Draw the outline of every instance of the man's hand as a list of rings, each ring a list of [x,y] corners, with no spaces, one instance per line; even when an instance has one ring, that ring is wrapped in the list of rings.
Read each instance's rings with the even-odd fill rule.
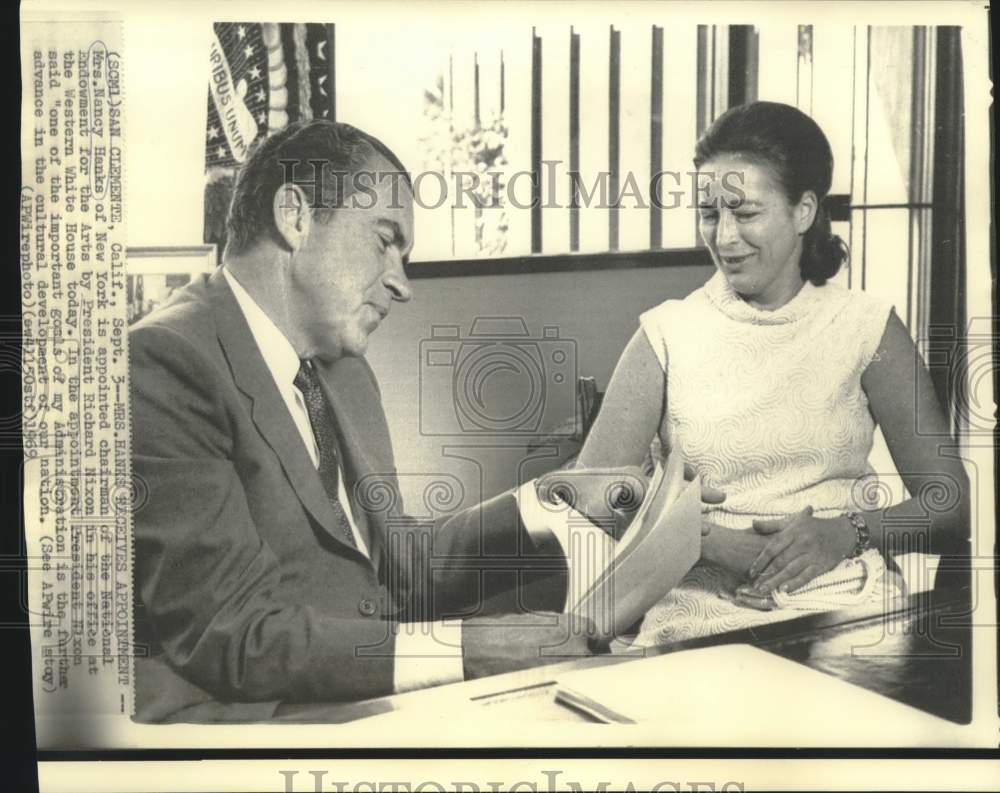
[[[846,517],[823,519],[813,517],[811,506],[780,519],[754,521],[753,527],[757,534],[772,537],[750,567],[749,573],[755,592],[769,593],[775,590],[793,591],[803,586],[813,578],[828,571],[849,555],[856,541],[856,532]]]
[[[536,487],[540,500],[550,503],[561,501],[572,507],[616,539],[620,538],[630,524],[645,497],[649,479],[637,465],[613,468],[582,468],[558,470],[544,475],[537,480]],[[701,496],[703,503],[718,504],[725,500],[725,494],[717,489],[702,484]],[[696,472],[693,466],[685,465],[685,478],[688,482],[694,479]],[[708,534],[710,524],[702,522],[702,534]]]
[[[607,651],[606,647],[599,647],[593,621],[570,614],[544,613],[524,613],[465,619],[462,624],[462,643],[464,675],[466,680],[590,656]]]

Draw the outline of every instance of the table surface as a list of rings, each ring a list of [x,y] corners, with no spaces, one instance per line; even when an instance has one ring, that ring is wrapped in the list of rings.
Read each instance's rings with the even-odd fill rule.
[[[804,615],[795,619],[644,650],[643,657],[729,643],[750,644],[959,724],[970,723],[972,712],[971,654],[971,604],[968,584],[918,594],[891,604]],[[557,678],[568,671],[630,662],[637,656],[605,655],[570,661],[502,675],[352,703],[283,704],[277,715],[278,721],[341,723],[445,700],[489,708],[492,715],[514,718],[526,717],[578,721],[588,719],[555,701]]]

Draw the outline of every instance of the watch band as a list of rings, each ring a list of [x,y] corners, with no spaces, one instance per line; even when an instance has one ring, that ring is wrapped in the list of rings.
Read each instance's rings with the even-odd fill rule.
[[[847,512],[846,516],[856,532],[857,539],[853,550],[849,558],[855,558],[861,555],[871,547],[870,532],[864,517],[859,512]]]

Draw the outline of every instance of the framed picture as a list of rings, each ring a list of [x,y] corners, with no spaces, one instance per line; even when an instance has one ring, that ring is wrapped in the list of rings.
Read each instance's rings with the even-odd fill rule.
[[[131,325],[153,310],[170,296],[174,290],[187,284],[194,275],[212,272],[217,265],[216,245],[212,244],[181,246],[128,247],[127,251],[127,287],[128,321]]]

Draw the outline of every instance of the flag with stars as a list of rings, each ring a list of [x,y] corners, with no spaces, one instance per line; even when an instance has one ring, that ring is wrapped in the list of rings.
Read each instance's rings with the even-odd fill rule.
[[[335,118],[334,66],[334,26],[330,24],[224,22],[214,24],[211,44],[206,139],[206,171],[217,169],[231,170],[243,162],[256,139],[295,120],[307,118]]]
[[[247,152],[255,139],[267,130],[268,88],[267,50],[264,43],[262,25],[247,23],[215,23],[210,55],[210,69],[206,143],[206,168],[233,166],[245,160]]]

